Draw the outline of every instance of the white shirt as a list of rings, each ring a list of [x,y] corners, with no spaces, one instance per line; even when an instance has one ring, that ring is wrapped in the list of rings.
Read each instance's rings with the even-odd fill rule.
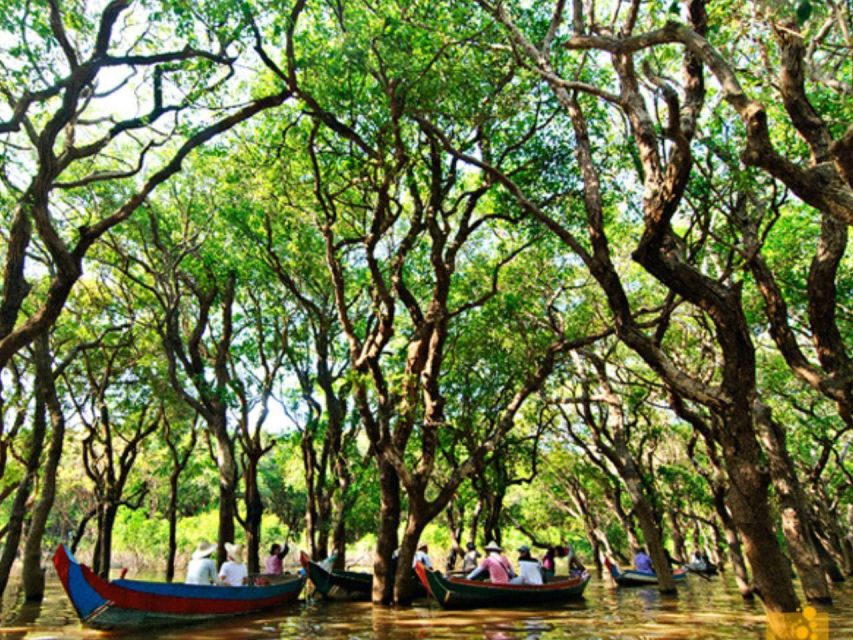
[[[413,564],[413,568],[419,562],[429,569],[433,568],[430,560],[428,556],[424,551],[419,550],[414,554]]]
[[[221,567],[219,573],[220,580],[227,586],[243,586],[244,579],[248,577],[248,571],[244,564],[231,561],[226,561]]]
[[[519,572],[520,584],[537,585],[542,585],[543,583],[539,561],[535,560],[519,560]]]
[[[205,585],[216,584],[217,580],[214,561],[208,557],[200,558],[191,559],[188,565],[185,583],[188,584]]]

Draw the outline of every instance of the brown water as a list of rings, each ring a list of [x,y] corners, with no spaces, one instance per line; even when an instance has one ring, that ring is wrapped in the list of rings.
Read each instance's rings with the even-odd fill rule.
[[[583,602],[551,607],[464,611],[444,611],[426,600],[408,608],[375,608],[366,603],[299,602],[272,613],[238,618],[223,623],[120,635],[124,638],[215,639],[341,639],[364,640],[373,638],[403,640],[485,638],[489,640],[616,639],[696,639],[761,640],[765,638],[765,621],[760,604],[745,603],[725,578],[707,582],[692,576],[687,585],[679,588],[679,598],[663,598],[653,589],[612,589],[604,582],[592,579]],[[0,639],[107,638],[119,635],[87,630],[80,625],[69,602],[57,581],[49,581],[46,598],[40,605],[15,603],[13,593],[0,620]],[[834,639],[853,639],[853,582],[835,590],[836,605],[826,610],[830,617],[830,637]]]

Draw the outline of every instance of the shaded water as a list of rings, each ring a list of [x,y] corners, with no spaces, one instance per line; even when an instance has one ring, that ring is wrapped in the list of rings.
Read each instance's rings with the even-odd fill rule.
[[[134,634],[113,634],[122,638],[217,639],[315,639],[398,639],[403,640],[484,638],[489,640],[616,639],[703,639],[762,640],[765,636],[765,621],[760,604],[743,602],[733,585],[724,578],[708,582],[692,577],[676,599],[662,598],[655,589],[611,589],[604,581],[592,579],[583,602],[555,606],[498,610],[444,611],[426,600],[407,608],[373,608],[369,603],[299,602],[270,613],[238,618],[216,624],[150,631]],[[0,619],[0,639],[107,638],[112,634],[88,630],[80,626],[74,611],[56,579],[49,581],[46,598],[40,605],[9,602]],[[836,604],[829,609],[831,639],[853,638],[853,582],[835,589]]]

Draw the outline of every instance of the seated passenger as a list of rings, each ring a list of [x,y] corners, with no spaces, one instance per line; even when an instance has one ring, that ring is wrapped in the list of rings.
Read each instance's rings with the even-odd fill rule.
[[[227,561],[222,564],[219,571],[219,577],[222,583],[227,586],[243,586],[248,581],[248,571],[242,559],[242,548],[238,545],[226,541],[225,545]]]
[[[497,584],[507,584],[515,575],[511,565],[507,558],[501,554],[501,547],[494,541],[492,541],[484,548],[489,554],[481,563],[478,568],[473,571],[466,576],[467,579],[472,580],[476,579],[484,573],[488,571],[490,582]]]
[[[276,543],[270,547],[270,553],[265,562],[265,574],[279,575],[283,573],[283,560],[290,550],[286,543],[282,550],[282,546]]]
[[[635,570],[650,573],[654,573],[654,570],[651,559],[643,548],[636,548],[634,559]]]
[[[477,560],[480,556],[479,552],[476,550],[476,546],[472,541],[467,544],[467,552],[464,556],[462,569],[466,574],[469,573],[477,568]]]
[[[185,584],[207,585],[216,584],[217,579],[214,561],[210,557],[213,552],[216,551],[217,546],[205,540],[201,540],[192,555],[187,570]]]
[[[414,556],[412,566],[415,567],[419,562],[429,569],[433,568],[432,564],[428,555],[428,545],[425,543],[420,543]]]
[[[522,545],[519,549],[519,575],[510,580],[510,584],[542,585],[543,583],[541,567],[539,561],[531,556],[530,549],[527,545]]]

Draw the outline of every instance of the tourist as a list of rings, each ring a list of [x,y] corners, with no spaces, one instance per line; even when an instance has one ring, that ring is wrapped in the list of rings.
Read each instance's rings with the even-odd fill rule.
[[[556,554],[559,557],[563,557],[567,558],[568,570],[570,574],[574,572],[579,573],[585,571],[585,567],[578,558],[572,546],[566,542],[562,542],[559,546],[555,548]]]
[[[556,549],[552,546],[548,547],[542,559],[541,563],[543,574],[546,578],[553,577],[556,573],[556,562],[555,564]]]
[[[490,581],[495,584],[506,584],[516,576],[508,559],[501,554],[502,549],[495,541],[491,541],[486,545],[485,549],[488,553],[487,557],[480,563],[479,567],[469,573],[466,577],[469,580],[474,580],[486,572],[488,572]]]
[[[467,544],[467,551],[463,559],[463,564],[462,569],[466,574],[476,569],[480,555],[476,548],[475,544],[472,541]]]
[[[519,555],[519,575],[510,580],[510,584],[543,585],[541,566],[538,560],[531,555],[530,549],[527,545],[523,545],[518,549]]]
[[[214,561],[210,557],[217,547],[205,540],[201,540],[192,555],[187,568],[185,583],[189,584],[204,585],[217,584],[217,579],[215,565]]]
[[[687,566],[694,571],[704,572],[708,570],[709,566],[706,557],[699,549],[695,549]]]
[[[222,564],[219,571],[219,578],[222,583],[227,586],[242,586],[247,582],[248,576],[248,572],[242,558],[242,548],[238,545],[226,541],[225,545],[227,561]]]
[[[654,570],[651,559],[643,548],[635,548],[634,562],[635,570],[650,573],[654,573]]]
[[[433,568],[431,561],[428,555],[428,545],[425,543],[420,543],[413,559],[413,568],[419,563],[423,564],[426,568],[431,569]]]
[[[270,547],[270,553],[265,562],[265,574],[275,575],[279,575],[283,573],[283,560],[290,550],[286,542],[283,549],[277,542]]]

